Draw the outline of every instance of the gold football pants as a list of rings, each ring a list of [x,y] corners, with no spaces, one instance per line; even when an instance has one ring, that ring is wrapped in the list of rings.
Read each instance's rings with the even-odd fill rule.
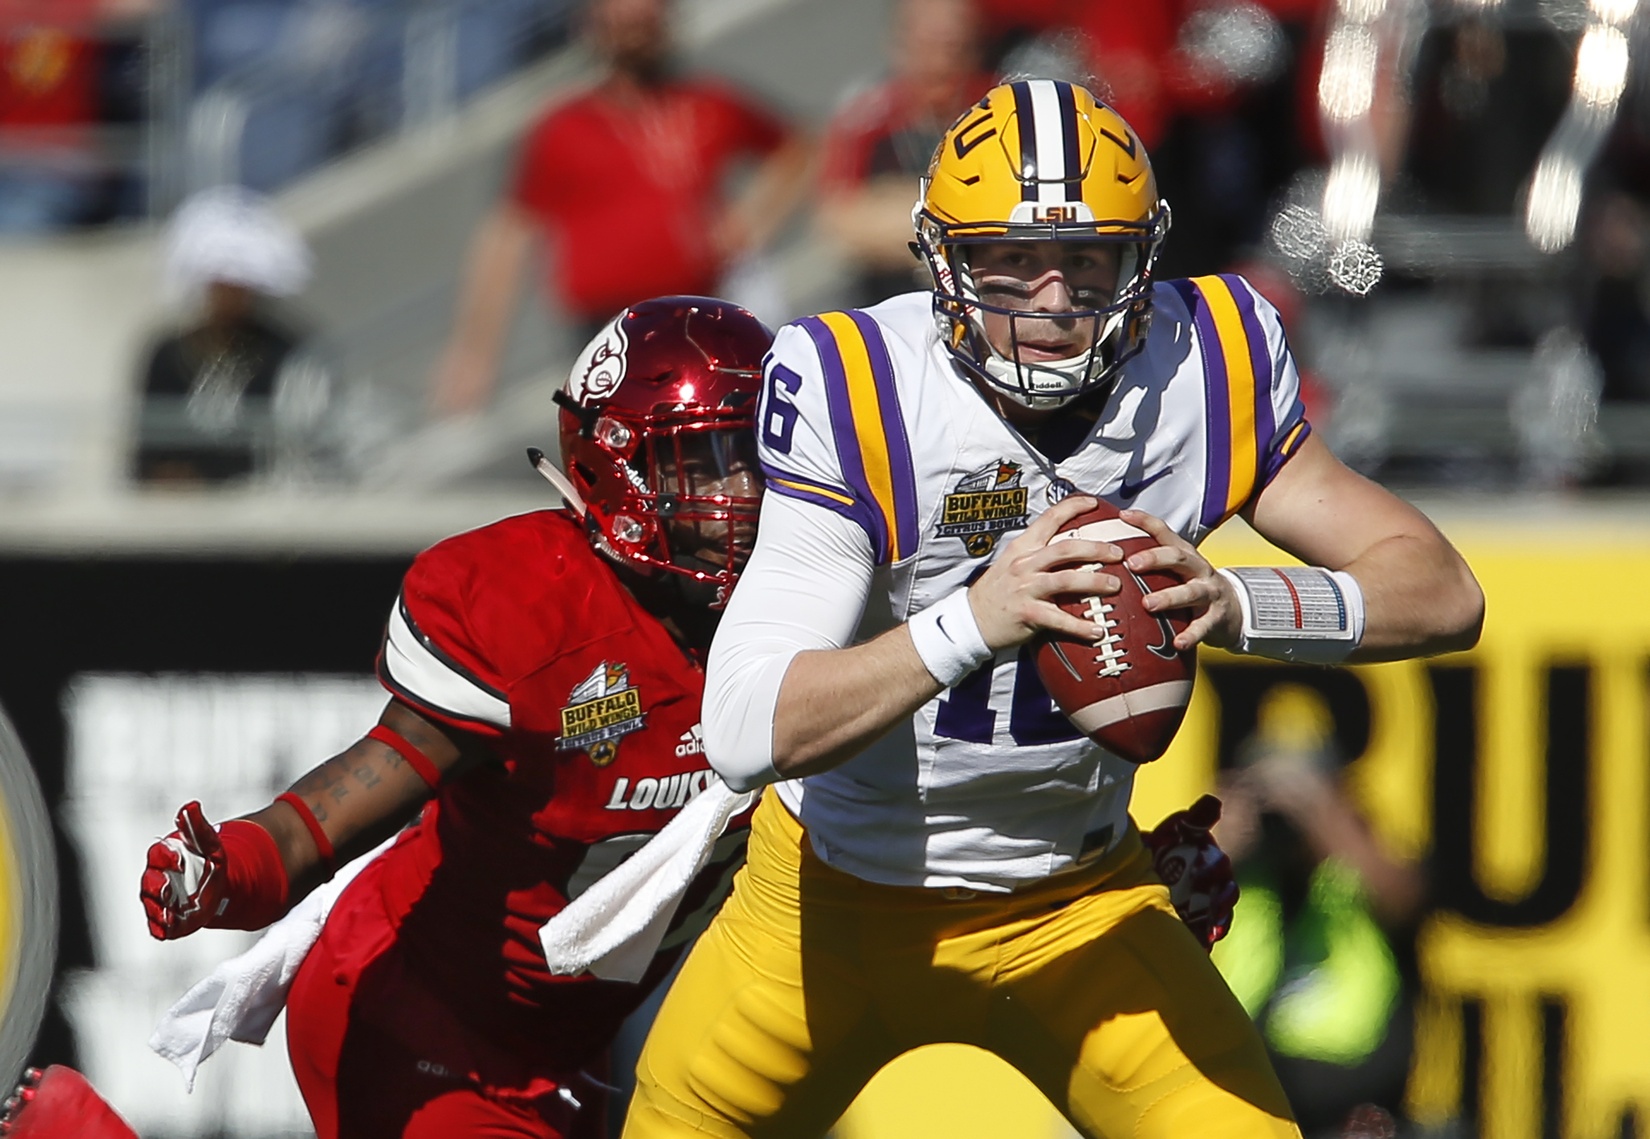
[[[828,867],[813,853],[799,824],[771,793],[755,813],[747,866],[666,998],[639,1060],[636,1091],[623,1133],[627,1139],[696,1135],[813,1139],[824,1134],[878,1069],[908,1050],[940,1041],[970,1044],[994,1053],[1025,1075],[1085,1136],[1121,1139],[1300,1137],[1256,1030],[1204,952],[1178,919],[1134,830],[1097,864],[1006,895],[871,884]]]

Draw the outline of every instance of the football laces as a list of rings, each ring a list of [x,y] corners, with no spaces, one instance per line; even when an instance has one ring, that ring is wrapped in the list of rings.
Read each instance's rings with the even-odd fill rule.
[[[1111,616],[1114,607],[1097,595],[1088,597],[1084,615],[1102,630],[1102,636],[1091,643],[1096,651],[1096,660],[1099,664],[1098,675],[1109,678],[1118,676],[1133,666],[1126,659],[1127,650],[1124,640],[1117,632],[1117,621]]]

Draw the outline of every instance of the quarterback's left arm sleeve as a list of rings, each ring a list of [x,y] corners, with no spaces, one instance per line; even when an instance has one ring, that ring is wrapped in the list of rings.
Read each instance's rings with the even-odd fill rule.
[[[1264,338],[1267,358],[1270,365],[1269,401],[1272,415],[1272,430],[1257,440],[1259,449],[1256,487],[1265,487],[1288,460],[1297,453],[1311,433],[1300,391],[1300,375],[1279,315],[1275,307],[1242,278],[1236,278],[1237,287],[1245,291],[1253,305],[1254,321]]]
[[[707,664],[702,711],[707,759],[730,787],[743,791],[778,779],[773,756],[774,721],[780,689],[792,659],[801,651],[842,648],[852,639],[867,598],[874,565],[865,534],[856,523],[832,511],[782,495],[767,494],[762,505],[757,545],[719,624]]]
[[[1201,353],[1208,465],[1199,523],[1204,534],[1217,528],[1234,515],[1252,507],[1258,496],[1299,451],[1311,434],[1300,397],[1300,379],[1276,309],[1242,277],[1232,273],[1169,282],[1167,286],[1183,303]]]

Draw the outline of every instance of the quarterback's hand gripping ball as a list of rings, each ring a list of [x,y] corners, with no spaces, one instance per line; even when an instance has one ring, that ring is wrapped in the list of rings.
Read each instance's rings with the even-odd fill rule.
[[[1211,830],[1220,817],[1221,803],[1216,796],[1204,794],[1190,808],[1170,814],[1155,828],[1141,837],[1151,851],[1156,871],[1168,887],[1176,911],[1191,932],[1208,950],[1229,931],[1239,891],[1231,862],[1212,837]]]
[[[158,940],[177,939],[195,931],[219,912],[227,902],[226,854],[218,831],[207,821],[197,800],[181,806],[176,819],[177,830],[150,846],[140,889],[151,935]]]
[[[1097,744],[1116,755],[1139,765],[1162,756],[1180,725],[1191,695],[1195,673],[1195,650],[1177,651],[1172,641],[1190,623],[1185,612],[1149,613],[1142,604],[1147,593],[1179,583],[1172,575],[1161,572],[1135,573],[1116,563],[1098,567],[1119,578],[1122,588],[1115,596],[1072,596],[1060,602],[1063,609],[1104,629],[1104,635],[1091,643],[1051,637],[1040,642],[1034,656],[1041,681],[1065,715]],[[1116,544],[1128,556],[1158,544],[1149,534],[1121,520],[1115,507],[1103,500],[1097,508],[1078,517],[1052,541],[1074,538]]]

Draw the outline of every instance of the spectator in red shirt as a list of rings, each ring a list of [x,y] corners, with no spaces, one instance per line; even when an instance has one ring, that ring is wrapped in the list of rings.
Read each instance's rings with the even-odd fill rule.
[[[79,222],[95,190],[95,159],[86,152],[98,114],[98,45],[89,33],[101,6],[94,0],[0,0],[0,234],[48,231]]]
[[[608,72],[593,88],[551,109],[530,131],[520,151],[513,184],[474,237],[454,330],[435,374],[431,402],[441,415],[474,411],[488,401],[529,253],[539,238],[545,247],[549,289],[585,336],[627,304],[657,294],[714,294],[729,267],[768,244],[801,192],[806,150],[780,120],[721,83],[675,76],[669,67],[668,0],[590,0],[585,27]],[[747,157],[761,161],[736,201],[722,193],[726,175]]]
[[[973,0],[902,0],[895,15],[890,78],[848,102],[831,120],[827,133],[818,221],[828,240],[853,264],[857,277],[848,304],[868,303],[919,287],[912,273],[919,267],[909,249],[912,205],[933,151],[958,110],[983,95],[993,81],[979,66],[979,23]]]

